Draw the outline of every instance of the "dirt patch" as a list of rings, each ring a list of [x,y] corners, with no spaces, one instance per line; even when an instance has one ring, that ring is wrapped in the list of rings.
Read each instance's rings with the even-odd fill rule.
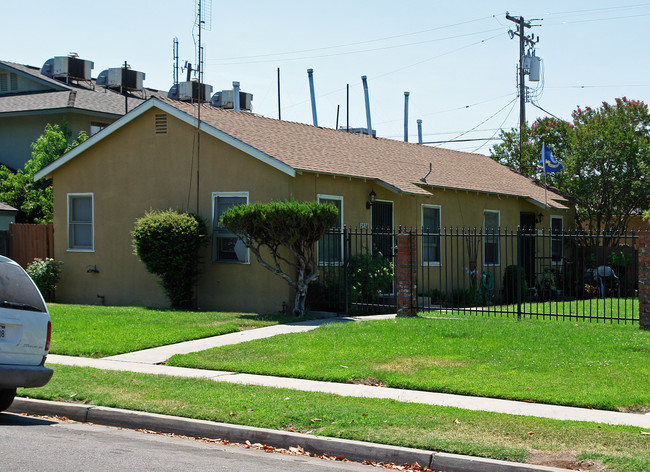
[[[650,413],[650,405],[636,405],[638,406],[633,406],[629,407],[619,408],[619,411],[627,413],[647,414]]]
[[[541,465],[551,467],[555,467],[586,472],[606,472],[608,469],[601,462],[588,459],[586,460],[578,461],[575,453],[569,451],[555,452],[551,452],[533,451],[530,457],[528,463],[536,465]]]
[[[384,382],[374,378],[366,378],[362,379],[356,379],[352,381],[353,384],[366,385],[371,386],[384,387],[385,386]]]
[[[394,360],[390,363],[382,364],[374,364],[374,369],[382,371],[408,373],[413,373],[428,367],[464,367],[468,362],[449,359],[416,358],[402,357]]]

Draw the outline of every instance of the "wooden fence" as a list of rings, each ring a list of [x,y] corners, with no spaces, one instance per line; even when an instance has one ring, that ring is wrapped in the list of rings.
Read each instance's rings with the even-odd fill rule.
[[[0,231],[0,254],[4,255],[14,260],[24,268],[36,258],[44,259],[48,257],[54,258],[53,224],[46,225],[32,224],[11,224],[9,231]]]

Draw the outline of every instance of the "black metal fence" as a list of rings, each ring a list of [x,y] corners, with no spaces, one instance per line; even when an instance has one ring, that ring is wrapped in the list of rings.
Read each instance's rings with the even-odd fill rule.
[[[600,235],[578,231],[562,232],[539,229],[495,230],[455,228],[436,231],[407,231],[416,241],[417,278],[411,282],[417,294],[417,310],[421,312],[449,311],[498,316],[545,317],[633,322],[638,321],[638,296],[637,237],[634,232]],[[396,312],[394,281],[395,230],[385,231],[354,230],[344,228],[331,231],[319,242],[318,253],[321,276],[309,289],[309,304],[312,310],[322,310],[343,313],[371,313]]]

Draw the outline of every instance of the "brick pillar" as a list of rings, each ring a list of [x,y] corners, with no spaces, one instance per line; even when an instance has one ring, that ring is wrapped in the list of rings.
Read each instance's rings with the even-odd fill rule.
[[[417,305],[417,262],[416,239],[414,234],[400,232],[396,237],[397,253],[395,257],[395,282],[397,313],[397,317],[406,316],[415,316]]]
[[[638,294],[639,296],[639,316],[640,328],[650,330],[650,231],[645,230],[638,233],[639,239],[638,238],[639,245],[638,258],[639,288]]]

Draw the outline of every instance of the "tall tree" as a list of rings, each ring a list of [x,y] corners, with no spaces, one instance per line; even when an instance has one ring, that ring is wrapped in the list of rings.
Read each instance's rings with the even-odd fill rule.
[[[615,233],[625,230],[631,216],[638,215],[650,205],[650,113],[645,103],[623,97],[615,100],[614,104],[603,102],[599,108],[577,108],[572,114],[573,123],[547,117],[537,120],[525,130],[522,148],[525,163],[523,173],[534,178],[541,178],[541,166],[537,165],[543,144],[548,145],[557,159],[563,164],[564,170],[546,175],[547,182],[572,198],[576,205],[576,224],[595,232],[610,232]],[[491,158],[511,167],[519,155],[519,129],[501,132],[502,143],[494,147],[491,152]]]
[[[62,155],[83,142],[89,137],[82,130],[74,141],[69,141],[72,133],[65,121],[62,125],[55,125],[47,124],[43,134],[31,145],[32,151],[32,157],[25,165],[25,170],[19,169],[14,172],[4,165],[0,166],[0,201],[8,204],[19,210],[15,221],[22,223],[48,223],[52,221],[53,203],[52,179],[41,179],[35,183],[34,174],[56,160]]]
[[[293,313],[297,316],[304,316],[308,285],[318,278],[319,274],[315,251],[317,242],[337,221],[338,211],[334,205],[311,202],[292,201],[283,202],[255,203],[236,206],[224,212],[221,217],[220,223],[240,238],[243,242],[254,254],[261,265],[282,278],[296,290]]]

